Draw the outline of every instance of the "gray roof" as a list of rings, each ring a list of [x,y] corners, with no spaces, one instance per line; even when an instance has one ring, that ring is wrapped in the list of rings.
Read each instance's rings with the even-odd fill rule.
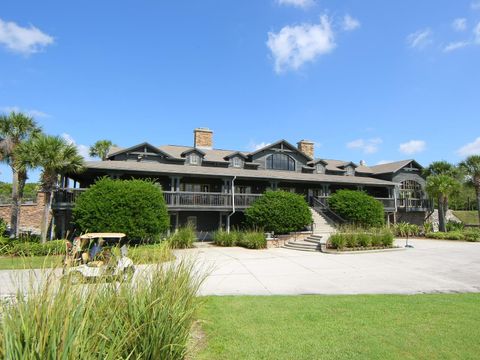
[[[395,183],[369,177],[344,176],[340,175],[312,174],[296,172],[264,170],[252,170],[231,168],[200,166],[193,166],[169,164],[154,162],[113,161],[112,161],[95,161],[86,163],[86,168],[90,170],[109,171],[125,171],[147,173],[158,175],[171,175],[176,174],[189,176],[222,177],[231,177],[236,176],[240,178],[266,180],[276,180],[291,181],[337,183],[342,184],[377,185],[390,186],[394,186]]]
[[[370,167],[373,173],[373,174],[377,174],[394,173],[398,171],[409,164],[413,161],[421,168],[419,164],[415,162],[416,161],[411,159],[409,160],[405,160],[389,163],[374,166]]]

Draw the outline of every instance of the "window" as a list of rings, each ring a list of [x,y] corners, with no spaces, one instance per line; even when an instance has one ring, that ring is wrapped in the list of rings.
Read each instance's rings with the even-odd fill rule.
[[[325,166],[322,164],[320,163],[316,165],[316,169],[317,173],[322,174],[326,173],[325,172]]]
[[[193,153],[191,155],[190,153],[189,159],[189,163],[192,165],[198,165],[200,161],[200,159],[198,155],[199,154]]]
[[[233,160],[233,167],[239,168],[242,167],[242,161],[240,157],[234,157]]]
[[[353,176],[355,175],[355,171],[354,167],[350,166],[349,166],[345,168],[346,172],[346,175],[349,176]]]
[[[400,188],[400,198],[418,199],[422,199],[424,196],[423,190],[421,184],[414,180],[406,180],[401,183]]]
[[[284,154],[273,154],[269,156],[268,156],[266,160],[266,169],[280,170],[295,171],[295,162],[293,158],[288,155]]]

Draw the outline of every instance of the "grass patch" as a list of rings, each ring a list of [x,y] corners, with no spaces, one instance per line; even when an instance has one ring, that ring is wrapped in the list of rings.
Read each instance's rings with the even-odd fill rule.
[[[461,220],[464,224],[473,225],[479,225],[478,211],[453,211],[453,214]]]
[[[0,270],[30,269],[35,269],[50,268],[55,267],[62,266],[62,261],[64,257],[60,255],[54,256],[37,256],[23,257],[19,256],[5,257],[0,257]]]
[[[199,355],[199,359],[398,359],[477,359],[480,352],[480,331],[478,327],[480,320],[480,294],[456,294],[452,295],[428,295],[406,296],[381,295],[377,296],[334,296],[208,297],[201,313],[207,344]]]

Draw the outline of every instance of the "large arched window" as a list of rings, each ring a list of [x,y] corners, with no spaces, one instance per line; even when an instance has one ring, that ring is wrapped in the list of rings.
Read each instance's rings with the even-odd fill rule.
[[[400,190],[400,197],[402,198],[417,199],[421,199],[424,197],[424,193],[421,184],[414,180],[407,180],[402,182],[401,181]]]
[[[281,154],[279,153],[277,154],[273,154],[267,157],[266,162],[266,169],[280,170],[295,171],[295,163],[294,159],[290,156],[285,154]]]

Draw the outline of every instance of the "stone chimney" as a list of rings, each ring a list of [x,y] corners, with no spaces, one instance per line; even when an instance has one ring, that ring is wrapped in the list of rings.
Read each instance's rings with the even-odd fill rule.
[[[194,146],[195,148],[206,149],[212,149],[213,145],[213,133],[210,129],[206,128],[196,128],[194,131]]]
[[[309,156],[313,159],[314,157],[314,142],[307,140],[302,140],[297,143],[298,149],[300,151]]]

